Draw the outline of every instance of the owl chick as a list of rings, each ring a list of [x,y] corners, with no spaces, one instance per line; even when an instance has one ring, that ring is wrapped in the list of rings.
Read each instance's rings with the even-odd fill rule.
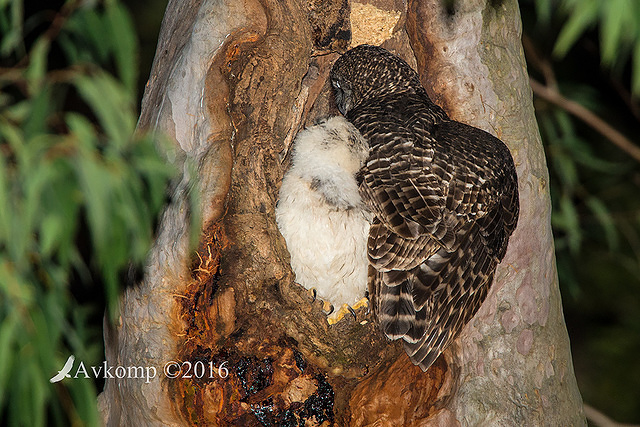
[[[354,126],[342,117],[333,117],[299,133],[294,141],[291,166],[283,178],[276,210],[276,220],[291,255],[291,266],[296,275],[296,281],[308,289],[315,289],[320,298],[331,303],[335,307],[352,306],[363,298],[367,289],[367,241],[370,223],[367,219],[370,215],[366,210],[359,193],[356,175],[368,154],[368,145]]]
[[[499,139],[479,129],[451,120],[444,111],[430,100],[415,71],[403,60],[380,47],[364,45],[352,49],[340,57],[333,66],[330,77],[339,111],[359,130],[370,146],[370,153],[361,172],[360,195],[374,216],[368,241],[368,258],[375,271],[372,281],[372,305],[383,332],[391,339],[402,339],[410,359],[425,371],[456,337],[478,310],[487,295],[497,265],[504,258],[509,238],[517,224],[519,209],[516,169],[509,150]]]

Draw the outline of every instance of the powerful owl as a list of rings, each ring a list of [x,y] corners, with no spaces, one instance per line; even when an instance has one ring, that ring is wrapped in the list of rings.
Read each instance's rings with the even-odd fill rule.
[[[362,179],[359,185],[360,196],[374,216],[367,243],[368,258],[374,272],[369,285],[373,299],[372,304],[382,330],[390,339],[403,339],[405,349],[413,363],[426,370],[475,314],[486,297],[497,265],[504,258],[509,238],[517,224],[519,209],[516,169],[509,150],[499,139],[479,129],[451,120],[444,111],[430,100],[415,71],[403,60],[380,47],[362,45],[348,51],[335,62],[330,74],[338,109],[358,129],[370,146],[369,155],[359,174]]]
[[[365,295],[367,287],[367,241],[371,216],[362,201],[356,180],[356,174],[362,166],[368,154],[368,145],[354,126],[341,116],[331,118],[298,134],[293,144],[291,166],[283,178],[276,210],[276,220],[291,255],[291,266],[296,275],[296,281],[309,289],[315,289],[320,298],[342,309],[335,312],[333,316],[343,315],[346,308],[356,305]]]

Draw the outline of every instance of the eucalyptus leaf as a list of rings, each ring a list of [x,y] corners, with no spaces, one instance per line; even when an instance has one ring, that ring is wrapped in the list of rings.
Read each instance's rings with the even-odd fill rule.
[[[29,89],[32,93],[36,93],[42,89],[42,87],[47,69],[47,56],[49,52],[49,40],[43,36],[38,39],[31,50],[29,56],[30,61],[25,73]]]
[[[586,30],[594,26],[598,15],[599,7],[599,0],[583,0],[579,6],[574,6],[569,18],[563,27],[557,39],[553,52],[554,55],[559,58],[564,57],[569,50]]]
[[[135,89],[136,77],[138,73],[137,66],[137,43],[132,21],[130,16],[123,5],[114,2],[107,5],[106,10],[106,24],[111,34],[110,40],[112,41],[114,48],[114,53],[120,78],[123,83],[126,90],[130,93],[135,93]]]
[[[587,200],[587,205],[598,220],[603,230],[610,250],[615,251],[619,246],[619,234],[615,225],[615,222],[609,210],[602,200],[595,197],[592,197]]]
[[[103,72],[97,72],[91,76],[78,76],[74,83],[82,97],[98,117],[100,123],[116,149],[121,149],[130,141],[135,125],[133,102],[130,94],[127,94],[114,78]]]
[[[40,89],[31,100],[30,107],[24,121],[22,128],[25,140],[30,140],[38,135],[43,134],[47,132],[47,119],[50,115],[52,111],[54,103],[52,101],[52,92],[50,86],[46,85]]]
[[[628,0],[608,0],[606,7],[602,8],[603,13],[601,29],[601,44],[602,60],[606,65],[611,65],[616,58],[621,42],[621,40],[627,29],[627,22],[625,18],[628,16],[629,11],[632,6]]]
[[[582,237],[582,233],[578,213],[574,205],[570,199],[566,196],[561,198],[560,203],[561,214],[563,218],[564,231],[566,232],[568,240],[569,249],[574,253],[579,253]]]
[[[632,78],[632,90],[637,100],[640,93],[640,42],[637,42],[633,51],[632,64],[632,71],[633,69]]]
[[[8,385],[11,372],[15,369],[15,347],[14,343],[20,328],[20,322],[17,309],[12,306],[7,314],[0,311],[3,320],[0,324],[0,402],[4,401],[6,391],[10,389],[6,386]],[[2,408],[0,405],[0,415],[2,412]],[[0,274],[0,280],[4,279]]]

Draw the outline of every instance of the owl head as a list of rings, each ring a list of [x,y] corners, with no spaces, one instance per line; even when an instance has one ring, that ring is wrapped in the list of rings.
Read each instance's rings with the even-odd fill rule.
[[[381,47],[369,45],[360,45],[348,51],[339,58],[333,66],[330,75],[331,83],[334,90],[337,107],[342,114],[346,116],[348,112],[363,102],[390,94],[396,94],[408,91],[424,91],[420,83],[418,74],[402,59]]]

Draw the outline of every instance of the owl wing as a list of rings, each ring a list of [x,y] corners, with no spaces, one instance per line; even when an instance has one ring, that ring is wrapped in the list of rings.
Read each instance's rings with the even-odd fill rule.
[[[502,142],[483,131],[457,122],[446,122],[422,134],[403,129],[379,133],[371,139],[386,139],[383,144],[378,143],[363,171],[361,193],[376,215],[370,231],[368,249],[370,261],[375,270],[372,280],[376,310],[382,329],[390,339],[403,338],[407,352],[413,361],[426,370],[455,337],[476,312],[485,298],[496,266],[504,255],[508,238],[515,227],[518,215],[517,179],[510,154]]]

